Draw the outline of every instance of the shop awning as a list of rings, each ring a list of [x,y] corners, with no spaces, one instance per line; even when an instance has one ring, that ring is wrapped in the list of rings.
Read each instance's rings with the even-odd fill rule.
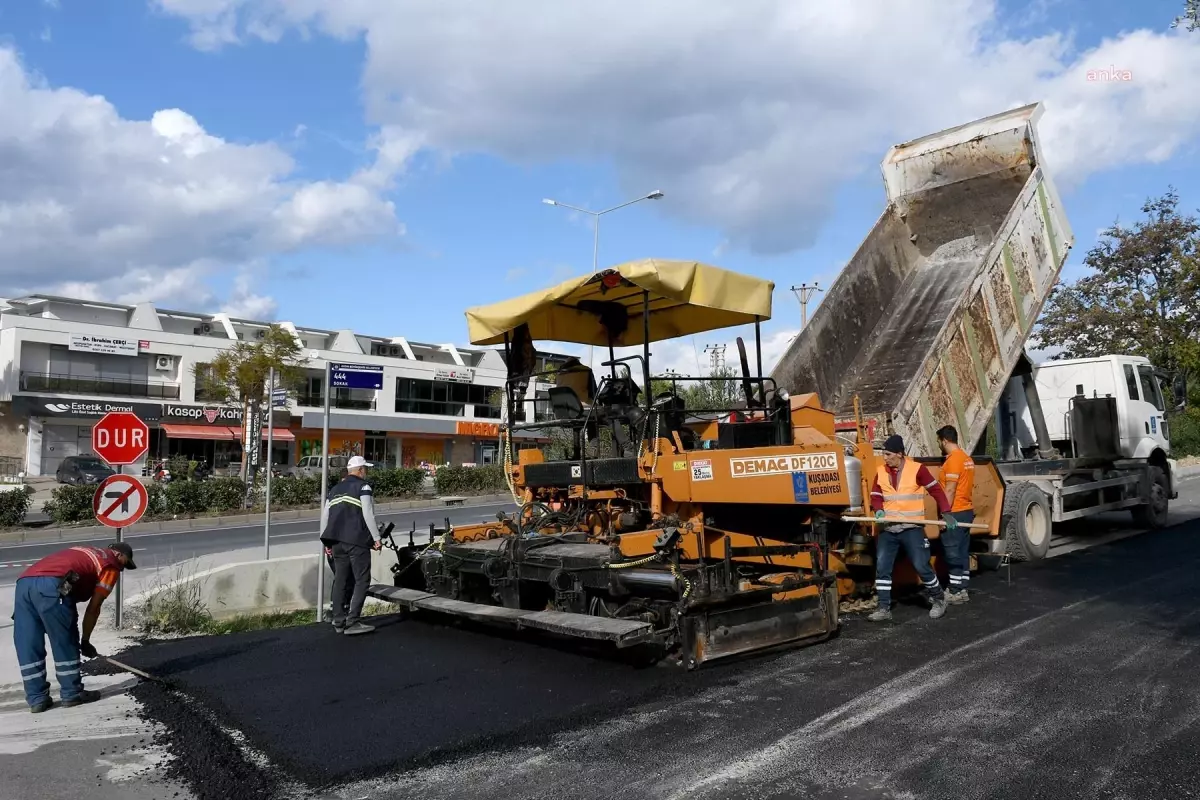
[[[179,439],[214,440],[238,440],[239,436],[234,429],[224,426],[183,425],[178,424],[161,424],[161,428],[168,437]]]
[[[168,437],[181,439],[233,441],[239,441],[241,437],[241,428],[222,426],[168,424],[161,424],[161,428]],[[294,435],[289,429],[276,429],[273,433],[274,442],[288,442],[296,440]],[[267,430],[264,426],[261,435],[263,440],[267,440]]]

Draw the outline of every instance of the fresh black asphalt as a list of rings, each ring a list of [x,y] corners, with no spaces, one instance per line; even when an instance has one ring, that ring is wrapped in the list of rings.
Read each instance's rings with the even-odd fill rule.
[[[122,660],[176,680],[191,702],[149,683],[136,688],[148,715],[166,724],[164,740],[180,758],[173,769],[208,796],[293,797],[303,783],[319,797],[438,800],[442,798],[811,798],[882,799],[1170,798],[1200,796],[1200,652],[1200,520],[1162,531],[975,578],[972,603],[932,622],[918,606],[900,608],[896,624],[879,626],[847,616],[841,637],[824,644],[687,673],[661,667],[649,669],[413,619],[392,618],[373,635],[349,640],[322,626],[148,645],[126,652]],[[265,769],[218,730],[217,723],[234,729],[273,766]]]

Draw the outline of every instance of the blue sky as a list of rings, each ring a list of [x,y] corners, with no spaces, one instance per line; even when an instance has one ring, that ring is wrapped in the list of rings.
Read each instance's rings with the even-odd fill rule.
[[[1200,115],[1191,85],[1200,37],[1166,32],[1182,1],[1045,0],[1031,4],[944,0],[945,13],[906,11],[946,25],[947,42],[970,29],[976,42],[959,46],[954,67],[920,60],[929,48],[870,30],[849,40],[896,50],[894,58],[860,81],[833,55],[823,61],[755,62],[755,30],[729,33],[729,19],[691,21],[674,35],[725,57],[727,69],[673,54],[668,65],[629,67],[619,53],[587,52],[584,38],[606,20],[556,15],[536,0],[507,7],[553,28],[575,65],[548,51],[545,70],[523,68],[489,86],[500,65],[523,61],[525,48],[549,47],[516,21],[510,39],[487,39],[490,47],[513,50],[469,63],[459,41],[440,42],[439,13],[417,10],[281,12],[275,0],[58,0],[16,0],[0,8],[0,45],[14,52],[32,84],[105,98],[122,121],[145,122],[163,109],[181,109],[210,136],[248,148],[270,145],[293,160],[275,179],[280,186],[356,183],[352,176],[378,162],[370,143],[388,129],[419,140],[357,206],[317,233],[297,233],[288,245],[261,233],[272,213],[255,200],[245,222],[228,222],[246,208],[235,205],[209,239],[204,224],[173,216],[143,249],[123,249],[92,274],[84,264],[60,280],[53,269],[9,275],[1,292],[71,288],[124,299],[140,293],[167,306],[257,311],[308,325],[438,341],[465,341],[464,308],[531,290],[590,269],[592,239],[588,221],[540,202],[543,197],[600,209],[657,188],[667,196],[605,216],[601,229],[600,265],[649,256],[707,261],[776,280],[774,333],[797,328],[800,310],[788,286],[819,278],[826,286],[872,225],[885,203],[877,165],[889,144],[1037,98],[1047,100],[1046,124],[1061,114],[1048,167],[1063,152],[1063,199],[1077,237],[1069,278],[1101,229],[1116,219],[1133,221],[1143,200],[1174,184],[1188,210],[1200,206],[1196,145]],[[1110,65],[1133,72],[1132,86],[1079,86],[1080,69]],[[680,124],[665,137],[657,108],[666,105],[680,118],[708,118],[695,138]],[[59,246],[60,237],[27,229],[26,259]],[[846,24],[832,18],[807,22],[799,38]],[[420,113],[387,98],[423,96]],[[115,167],[110,199],[130,190]],[[181,237],[172,226],[188,227],[196,241],[174,247]],[[470,5],[452,4],[447,14],[471,15]],[[670,91],[649,92],[645,85],[661,79]],[[826,63],[834,91],[820,91]],[[408,54],[427,39],[431,55]],[[712,187],[728,179],[734,188],[723,194]],[[20,202],[19,186],[0,201]],[[1160,138],[1169,153],[1153,153]]]

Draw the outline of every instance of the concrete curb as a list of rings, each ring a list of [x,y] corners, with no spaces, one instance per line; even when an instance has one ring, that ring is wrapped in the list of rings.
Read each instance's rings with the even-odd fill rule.
[[[263,513],[213,517],[201,517],[161,521],[141,522],[124,530],[126,535],[195,530],[207,530],[262,525],[266,519]],[[75,539],[113,531],[103,526],[69,526],[54,528],[50,527],[15,531],[0,532],[0,545],[43,543]],[[451,511],[458,508],[512,501],[509,494],[466,496],[466,504],[450,505],[449,500],[462,501],[462,497],[419,499],[377,504],[376,511],[382,515],[402,511],[441,508]],[[319,508],[272,511],[272,522],[316,521],[320,518]]]
[[[1193,465],[1181,466],[1175,471],[1177,477],[1181,479],[1188,478],[1200,475],[1200,464]]]

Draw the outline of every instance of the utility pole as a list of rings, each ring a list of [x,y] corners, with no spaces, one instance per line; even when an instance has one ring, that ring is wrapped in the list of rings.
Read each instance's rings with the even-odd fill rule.
[[[724,368],[726,344],[711,344],[705,346],[704,352],[708,354],[710,359],[710,368],[712,375],[717,373]]]
[[[802,328],[806,326],[807,318],[807,304],[812,295],[816,292],[823,291],[819,286],[818,282],[814,282],[811,286],[803,283],[798,286],[792,286],[791,289],[796,295],[801,305],[801,320]]]

